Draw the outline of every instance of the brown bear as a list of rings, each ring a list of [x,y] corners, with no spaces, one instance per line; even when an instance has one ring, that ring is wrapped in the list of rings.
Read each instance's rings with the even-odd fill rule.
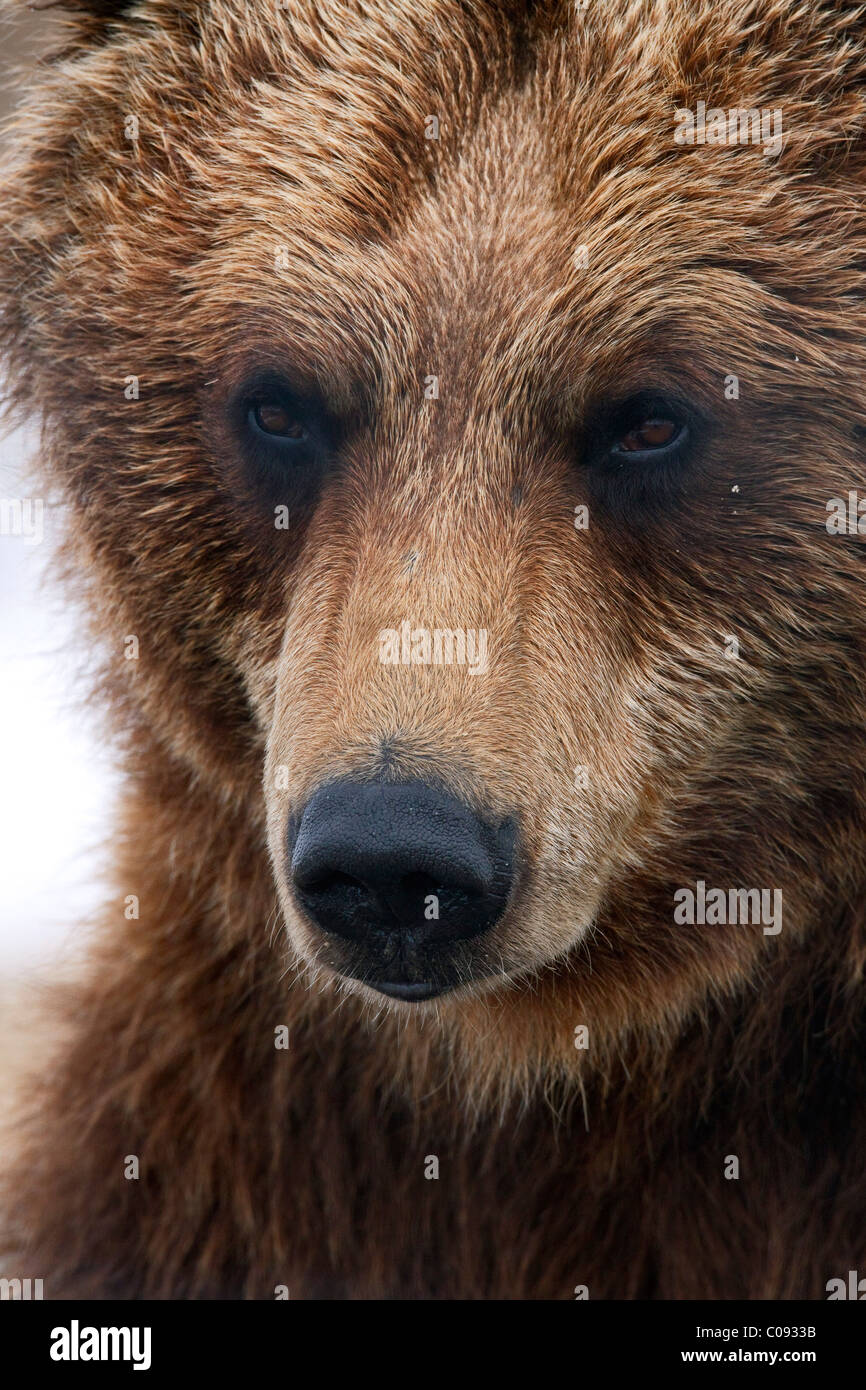
[[[67,7],[63,48],[41,66],[17,124],[18,159],[2,191],[0,303],[12,411],[42,417],[44,486],[68,506],[67,583],[89,610],[101,697],[125,772],[105,914],[90,948],[87,978],[63,1000],[69,1031],[31,1101],[8,1182],[2,1245],[53,1297],[600,1298],[820,1298],[865,1262],[866,728],[863,477],[866,458],[866,20],[854,0],[624,0],[528,4],[510,0],[327,0],[92,0]]]

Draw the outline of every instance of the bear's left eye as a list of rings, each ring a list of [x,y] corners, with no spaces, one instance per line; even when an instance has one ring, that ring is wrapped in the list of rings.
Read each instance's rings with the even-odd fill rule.
[[[677,410],[665,403],[651,403],[638,401],[620,411],[611,431],[614,440],[610,452],[612,458],[638,462],[645,458],[659,459],[677,452],[685,442],[688,432],[685,420]]]
[[[679,432],[679,428],[674,420],[653,417],[645,420],[639,425],[630,430],[618,441],[617,448],[622,452],[642,452],[652,449],[662,448],[672,442]]]

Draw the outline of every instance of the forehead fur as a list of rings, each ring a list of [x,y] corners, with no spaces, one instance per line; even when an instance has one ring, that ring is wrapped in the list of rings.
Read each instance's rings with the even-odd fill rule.
[[[117,332],[129,356],[140,324],[145,325],[155,372],[175,375],[184,359],[202,365],[258,340],[291,342],[297,368],[331,377],[332,390],[399,388],[398,371],[427,332],[411,289],[421,268],[443,332],[441,280],[459,322],[467,289],[491,332],[519,297],[538,340],[517,347],[539,361],[539,380],[547,379],[574,328],[603,348],[606,317],[617,299],[621,333],[649,333],[681,307],[698,320],[741,273],[773,299],[806,302],[828,318],[811,326],[837,333],[839,298],[862,310],[857,260],[865,244],[860,183],[866,113],[866,32],[859,8],[790,3],[617,0],[604,6],[483,4],[428,0],[406,17],[389,4],[224,3],[186,5],[144,0],[114,20],[71,18],[70,42],[19,123],[25,164],[7,193],[6,271],[27,287],[8,314],[7,338],[77,359],[84,334]],[[701,101],[723,107],[782,107],[785,149],[774,159],[757,147],[687,148],[673,144],[674,111]],[[570,253],[585,243],[592,272],[581,280]],[[176,341],[168,338],[179,295],[189,308]],[[439,139],[425,138],[430,116],[439,119]],[[80,332],[63,316],[72,304]],[[167,340],[152,344],[152,323]],[[628,297],[620,294],[627,259]]]

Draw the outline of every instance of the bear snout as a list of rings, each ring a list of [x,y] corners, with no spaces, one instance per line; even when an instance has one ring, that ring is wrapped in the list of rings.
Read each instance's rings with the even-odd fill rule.
[[[511,893],[515,870],[516,823],[512,817],[496,825],[447,792],[425,782],[360,782],[344,779],[320,788],[288,826],[288,877],[296,903],[320,932],[350,944],[350,959],[342,971],[381,993],[406,1001],[430,998],[467,980],[465,943],[491,930],[503,914]]]

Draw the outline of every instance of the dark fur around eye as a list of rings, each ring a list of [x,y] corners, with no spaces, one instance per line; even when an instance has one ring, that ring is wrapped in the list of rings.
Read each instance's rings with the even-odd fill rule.
[[[229,406],[232,432],[242,459],[248,486],[269,507],[283,503],[292,508],[309,504],[317,493],[325,470],[337,447],[340,432],[324,401],[317,394],[299,390],[280,374],[266,373],[248,380],[235,393]]]
[[[684,492],[688,485],[689,464],[695,454],[703,432],[702,422],[697,412],[680,399],[657,391],[643,391],[600,407],[590,418],[578,446],[581,474],[595,498],[607,511],[636,519],[663,509]]]

